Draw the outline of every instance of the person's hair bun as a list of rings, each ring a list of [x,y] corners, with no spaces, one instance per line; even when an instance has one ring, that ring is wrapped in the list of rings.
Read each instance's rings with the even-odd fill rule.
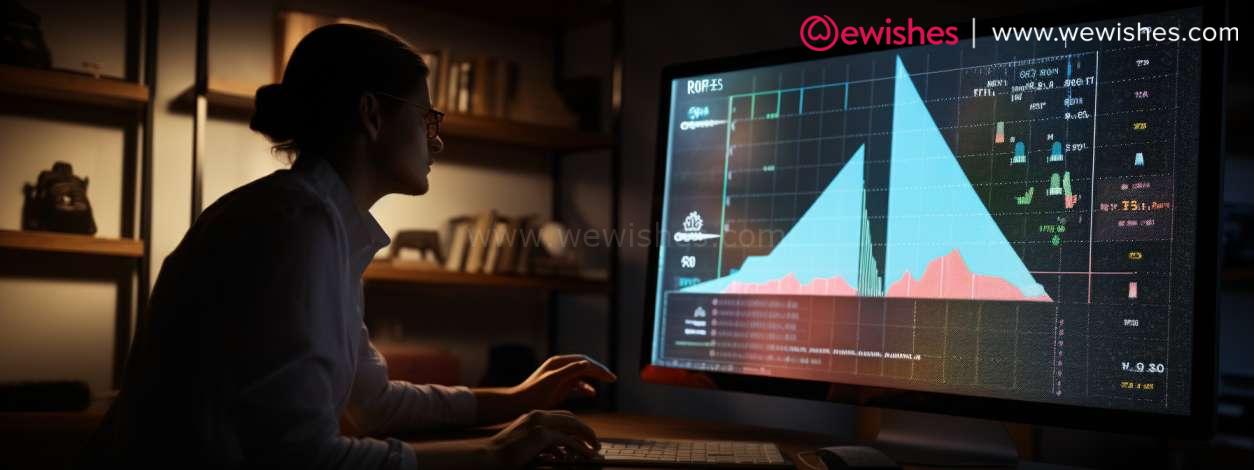
[[[250,129],[264,134],[271,142],[280,143],[291,141],[295,136],[295,131],[297,126],[293,103],[286,88],[281,84],[268,84],[257,89],[255,99],[255,108],[249,124]]]
[[[272,142],[274,151],[294,156],[304,153],[317,154],[357,130],[353,118],[359,111],[360,99],[364,93],[388,93],[402,95],[419,90],[425,85],[429,70],[419,55],[410,45],[391,33],[366,27],[346,24],[331,24],[317,28],[303,37],[292,52],[282,74],[281,83],[263,86],[256,90],[255,107],[249,128],[264,135]]]

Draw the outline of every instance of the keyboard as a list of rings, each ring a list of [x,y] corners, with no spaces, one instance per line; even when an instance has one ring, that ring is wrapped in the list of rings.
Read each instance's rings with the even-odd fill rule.
[[[784,458],[776,445],[765,442],[726,441],[718,440],[675,440],[601,439],[600,460],[569,462],[580,465],[594,464],[616,466],[655,466],[682,467],[686,466],[732,468],[793,468],[792,464]]]

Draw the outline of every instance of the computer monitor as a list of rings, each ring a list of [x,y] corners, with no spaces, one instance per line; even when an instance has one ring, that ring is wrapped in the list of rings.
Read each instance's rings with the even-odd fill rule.
[[[956,44],[855,46],[838,43],[823,53],[804,48],[668,66],[662,73],[654,218],[657,228],[650,267],[641,376],[650,381],[1000,420],[1140,433],[1191,435],[1208,433],[1213,423],[1222,122],[1223,54],[1218,43],[1136,39],[1143,27],[1186,35],[1195,27],[1221,26],[1223,5],[1202,4],[1168,11],[1072,12],[958,26]],[[1001,26],[1088,27],[1121,35],[1099,41],[998,41],[991,35]]]

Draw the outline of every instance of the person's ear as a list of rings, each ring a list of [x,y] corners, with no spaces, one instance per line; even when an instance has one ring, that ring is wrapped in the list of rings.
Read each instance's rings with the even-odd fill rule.
[[[372,93],[365,93],[360,96],[357,116],[357,120],[360,127],[368,139],[368,140],[373,141],[377,139],[383,124],[383,118],[380,100]]]

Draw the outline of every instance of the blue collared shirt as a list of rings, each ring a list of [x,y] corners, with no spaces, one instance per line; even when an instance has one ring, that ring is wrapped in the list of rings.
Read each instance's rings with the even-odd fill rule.
[[[340,435],[340,417],[345,413],[357,428],[372,436],[439,427],[467,426],[473,424],[476,404],[470,389],[388,381],[385,362],[371,344],[363,322],[361,275],[375,253],[391,241],[370,214],[356,207],[345,184],[330,164],[317,157],[304,157],[289,170],[281,170],[235,190],[205,210],[164,263],[152,294],[147,321],[139,329],[121,392],[86,455],[89,460],[112,463],[161,463],[210,468],[416,468],[414,450],[397,439],[350,438]]]

